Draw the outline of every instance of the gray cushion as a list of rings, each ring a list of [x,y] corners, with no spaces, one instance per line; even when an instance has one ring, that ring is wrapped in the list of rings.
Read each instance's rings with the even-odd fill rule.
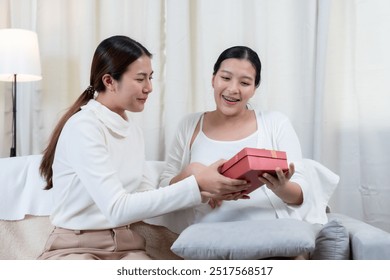
[[[238,260],[251,259],[260,259],[280,257],[294,257],[306,253],[310,253],[314,250],[315,244],[315,238],[318,232],[318,227],[305,222],[293,219],[275,219],[277,220],[259,221],[242,221],[228,222],[202,223],[191,225],[182,232],[172,246],[171,251],[185,259],[234,259]]]
[[[332,220],[323,226],[316,238],[316,244],[315,249],[312,255],[311,259],[320,260],[344,260],[350,258],[350,252],[349,235],[347,231],[343,225],[337,220]]]

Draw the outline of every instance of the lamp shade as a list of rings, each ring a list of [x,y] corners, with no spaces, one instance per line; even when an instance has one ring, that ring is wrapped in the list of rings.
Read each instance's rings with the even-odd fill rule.
[[[41,68],[37,34],[32,31],[21,29],[0,29],[0,81],[13,81],[14,77],[16,73],[18,82],[29,81],[34,81],[42,79],[41,72]]]

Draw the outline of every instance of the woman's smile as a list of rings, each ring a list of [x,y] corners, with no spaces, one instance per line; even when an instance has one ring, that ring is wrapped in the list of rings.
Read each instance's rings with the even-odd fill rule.
[[[138,101],[142,103],[146,103],[147,99],[147,97],[143,98],[137,98]]]
[[[241,99],[232,97],[231,96],[223,95],[222,94],[222,98],[229,104],[233,104],[232,105],[237,103],[241,101]]]

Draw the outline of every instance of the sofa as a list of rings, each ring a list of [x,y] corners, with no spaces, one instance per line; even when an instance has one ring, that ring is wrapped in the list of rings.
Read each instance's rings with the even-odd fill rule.
[[[309,226],[299,221],[287,221],[282,219],[266,224],[262,222],[258,226],[253,222],[246,222],[240,227],[236,224],[222,223],[217,225],[219,233],[213,224],[194,225],[185,230],[180,234],[173,232],[164,221],[169,215],[163,218],[159,217],[133,224],[131,228],[145,237],[147,253],[154,259],[168,260],[197,259],[288,259],[303,255],[305,259],[390,259],[390,233],[384,231],[366,223],[339,213],[332,213],[328,211],[327,215],[329,222],[324,225]],[[10,158],[0,158],[0,192],[1,196],[0,211],[0,260],[22,260],[36,259],[41,252],[49,235],[53,228],[50,222],[51,202],[50,192],[42,189],[43,181],[38,172],[41,155],[26,156]],[[164,166],[164,161],[148,161],[149,171],[157,184],[160,173]],[[241,236],[240,228],[254,228],[249,231],[254,237],[240,238],[241,242],[231,242],[230,238],[234,238],[234,234]],[[199,238],[203,234],[207,234],[207,238]],[[257,234],[264,238],[256,238]],[[290,233],[286,239],[286,232]],[[327,193],[332,195],[333,190]]]

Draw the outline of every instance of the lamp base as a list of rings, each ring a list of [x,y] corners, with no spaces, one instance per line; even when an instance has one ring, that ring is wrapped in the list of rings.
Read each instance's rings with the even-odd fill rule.
[[[17,104],[16,106],[17,100],[17,74],[14,74],[13,86],[12,101],[12,105],[13,109],[12,110],[13,114],[12,121],[12,130],[13,134],[12,143],[10,150],[10,157],[15,157],[16,155],[16,132],[17,134],[16,126],[16,122]]]
[[[11,148],[10,151],[10,157],[16,157],[16,149],[15,148]]]

